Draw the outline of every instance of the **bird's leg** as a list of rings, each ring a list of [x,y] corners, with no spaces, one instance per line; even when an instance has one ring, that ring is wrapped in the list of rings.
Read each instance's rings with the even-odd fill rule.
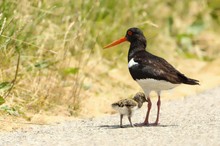
[[[128,119],[130,123],[131,127],[135,127],[134,126],[131,121],[131,116],[128,116]]]
[[[158,125],[159,119],[160,107],[161,103],[160,99],[160,95],[158,94],[157,108],[157,117],[155,122],[154,125]]]
[[[135,126],[146,126],[147,125],[148,127],[149,123],[149,116],[152,104],[151,99],[150,101],[150,97],[147,97],[148,104],[148,108],[145,120],[144,122],[139,124],[135,124]]]
[[[134,126],[131,121],[132,112],[131,109],[128,108],[128,119],[130,123],[131,127],[135,127]]]
[[[150,97],[147,98],[148,102],[148,108],[145,120],[143,124],[144,125],[149,125],[149,116],[152,104],[151,99],[150,101]]]
[[[120,114],[120,127],[123,128],[122,123],[123,116],[124,115]]]

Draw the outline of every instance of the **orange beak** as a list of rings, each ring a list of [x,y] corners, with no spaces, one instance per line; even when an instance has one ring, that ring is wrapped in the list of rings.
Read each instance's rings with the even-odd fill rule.
[[[108,44],[108,45],[104,47],[104,49],[112,47],[121,43],[127,41],[127,38],[125,37],[124,37],[120,38],[120,39],[115,41],[110,44]]]

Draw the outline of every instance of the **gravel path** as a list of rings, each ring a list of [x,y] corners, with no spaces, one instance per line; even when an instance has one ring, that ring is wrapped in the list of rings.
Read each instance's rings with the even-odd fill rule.
[[[52,125],[34,125],[28,129],[11,132],[4,132],[0,133],[0,146],[11,146],[22,145],[27,146],[31,145],[53,146],[59,145],[65,146],[98,145],[110,145],[108,146],[118,145],[135,146],[133,145],[144,146],[148,145],[150,146],[167,145],[171,146],[186,145],[200,146],[204,145],[215,146],[220,146],[220,87],[219,87],[196,96],[187,97],[182,100],[162,100],[161,119],[160,118],[161,125],[156,127],[151,126],[149,127],[140,127],[130,128],[126,117],[123,122],[126,126],[126,128],[119,128],[119,115],[112,115],[100,118],[63,122],[63,123]],[[132,118],[133,123],[141,122],[144,120],[146,109],[146,103]],[[156,111],[155,100],[153,106],[153,110],[151,114],[151,122],[155,120]]]

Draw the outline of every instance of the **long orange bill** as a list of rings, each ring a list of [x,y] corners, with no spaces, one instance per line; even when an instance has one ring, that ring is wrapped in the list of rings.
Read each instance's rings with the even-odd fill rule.
[[[104,49],[112,47],[121,43],[127,41],[127,38],[125,37],[121,38],[120,39],[115,41],[110,44],[108,44],[108,45],[104,47]]]

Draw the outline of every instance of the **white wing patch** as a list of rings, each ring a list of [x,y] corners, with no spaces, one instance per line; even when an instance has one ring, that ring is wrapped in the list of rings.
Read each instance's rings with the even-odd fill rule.
[[[139,63],[135,62],[133,58],[129,61],[128,66],[128,68],[130,68],[134,65],[138,64]]]

